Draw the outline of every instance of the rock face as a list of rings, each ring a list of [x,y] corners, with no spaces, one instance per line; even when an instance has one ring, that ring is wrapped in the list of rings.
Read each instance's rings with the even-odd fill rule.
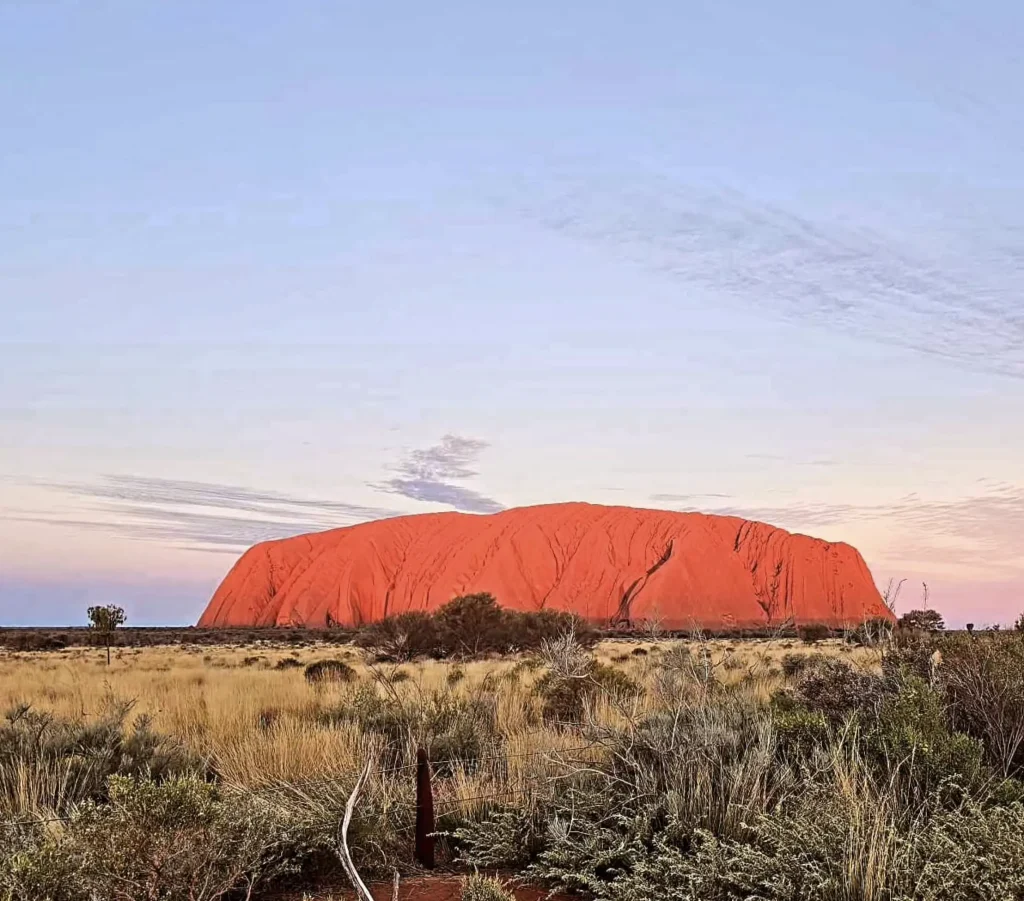
[[[890,617],[861,555],[849,545],[835,544],[734,517],[570,503],[513,509],[491,515],[448,513],[405,516],[258,544],[245,552],[222,582],[198,623],[202,627],[297,625],[358,625],[411,610],[434,610],[457,595],[490,591],[503,606],[523,611],[546,609],[570,611],[600,623],[658,621],[666,629],[758,628],[792,619],[795,623],[855,624],[873,617]]]

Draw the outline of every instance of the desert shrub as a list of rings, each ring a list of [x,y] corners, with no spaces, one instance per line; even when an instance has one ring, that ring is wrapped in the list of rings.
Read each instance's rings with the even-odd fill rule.
[[[1024,769],[1024,640],[1016,632],[981,638],[962,635],[945,637],[939,648],[942,660],[938,673],[946,694],[953,723],[957,728],[982,740],[991,763],[1004,774],[1020,774]]]
[[[493,877],[489,877],[477,874],[462,878],[460,897],[462,901],[515,901],[515,896],[507,890],[500,879]]]
[[[918,677],[912,676],[902,680],[897,690],[885,695],[879,705],[877,716],[861,725],[864,747],[881,779],[888,779],[910,793],[916,804],[938,791],[942,783],[952,780],[957,784],[977,789],[989,779],[983,764],[984,749],[980,741],[951,728],[943,696]]]
[[[466,675],[465,671],[461,666],[455,665],[450,668],[446,675],[446,681],[449,687],[453,687],[457,685],[465,679]]]
[[[427,613],[419,611],[411,611],[367,625],[358,632],[355,642],[359,647],[375,650],[382,659],[398,661],[404,661],[423,656],[443,656],[443,649],[439,640],[437,627],[434,617]]]
[[[907,631],[934,632],[944,631],[945,626],[943,617],[937,610],[929,609],[910,610],[901,616],[898,621],[899,628]]]
[[[420,657],[471,659],[491,654],[535,650],[546,640],[567,631],[574,631],[579,642],[588,646],[596,641],[597,633],[583,621],[571,614],[555,611],[520,612],[501,608],[493,596],[487,593],[478,593],[454,598],[434,613],[411,612],[368,625],[357,635],[356,642],[359,646],[376,651],[380,660],[406,661]]]
[[[540,811],[532,811],[519,807],[504,807],[489,811],[485,819],[458,827],[453,834],[458,850],[458,861],[476,868],[490,868],[520,871],[533,860],[543,846],[545,825]]]
[[[782,674],[788,678],[793,678],[798,676],[808,669],[820,664],[821,661],[825,659],[825,655],[818,653],[795,653],[791,652],[784,655],[781,662]]]
[[[882,671],[889,684],[897,684],[900,680],[910,677],[916,677],[930,683],[935,681],[938,658],[935,640],[927,633],[897,631],[892,642],[886,650],[882,658]]]
[[[545,674],[534,686],[534,690],[543,700],[543,716],[546,722],[562,726],[577,726],[583,722],[591,705],[602,695],[618,700],[623,700],[641,693],[641,687],[622,671],[591,659],[585,670],[578,674],[565,674],[552,671]]]
[[[426,749],[435,773],[443,777],[451,774],[455,769],[474,770],[480,757],[490,754],[500,745],[501,737],[498,729],[496,701],[492,693],[482,691],[464,694],[447,687],[427,692],[414,686],[407,692],[397,690],[393,684],[381,679],[382,683],[362,682],[353,694],[336,708],[321,715],[324,723],[343,721],[356,722],[364,732],[383,738],[383,757],[388,764],[406,765],[413,759],[412,748],[421,747]]]
[[[807,644],[815,644],[830,637],[831,631],[828,626],[818,623],[808,623],[797,626],[797,635],[800,640]]]
[[[64,719],[23,706],[9,711],[0,725],[0,814],[30,814],[38,811],[64,813],[81,800],[104,800],[108,777],[149,775],[156,781],[180,774],[204,772],[204,764],[178,742],[155,732],[148,717],[141,716],[129,721],[131,704],[110,701],[102,716],[92,722]]]
[[[355,680],[357,675],[353,667],[341,660],[335,659],[325,659],[307,665],[304,670],[304,677],[310,684],[337,683],[346,683]]]
[[[803,761],[809,759],[819,748],[827,746],[832,740],[833,728],[828,718],[819,711],[812,711],[798,705],[780,705],[775,714],[773,722],[776,733],[779,758],[795,761]]]
[[[826,657],[804,670],[789,693],[791,697],[811,711],[821,713],[833,722],[839,722],[856,713],[874,710],[880,701],[884,687],[882,678],[874,674],[858,670],[844,661]]]
[[[299,668],[303,666],[302,662],[297,657],[291,656],[279,659],[275,665],[275,669],[280,670],[285,670]]]
[[[288,826],[275,818],[271,809],[242,798],[224,798],[214,786],[194,777],[174,777],[163,782],[114,776],[108,782],[107,803],[85,802],[78,807],[63,832],[46,834],[35,846],[19,851],[8,861],[3,878],[12,901],[87,901],[94,898],[129,901],[145,898],[179,901],[215,901],[237,889],[251,891],[254,886],[286,868],[290,849]]]

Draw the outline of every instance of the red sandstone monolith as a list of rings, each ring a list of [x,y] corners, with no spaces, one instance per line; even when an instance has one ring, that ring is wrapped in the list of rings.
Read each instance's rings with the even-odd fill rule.
[[[572,503],[511,509],[491,515],[445,513],[404,516],[258,544],[243,554],[222,582],[199,621],[200,627],[358,625],[413,610],[433,611],[457,595],[489,591],[503,606],[522,611],[565,610],[599,623],[658,622],[664,629],[725,629],[762,628],[788,622],[851,626],[872,618],[891,618],[860,554],[850,545],[828,542],[736,517]]]

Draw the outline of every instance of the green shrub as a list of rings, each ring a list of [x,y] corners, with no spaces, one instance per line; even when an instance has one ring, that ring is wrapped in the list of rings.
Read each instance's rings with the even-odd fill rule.
[[[812,711],[798,705],[780,705],[774,716],[774,723],[780,758],[795,760],[807,760],[817,749],[827,746],[832,739],[833,730],[827,717],[821,711]]]
[[[577,675],[567,675],[549,671],[536,683],[534,690],[543,700],[543,716],[545,721],[560,726],[576,727],[582,724],[590,705],[603,695],[619,700],[624,700],[640,694],[642,690],[639,685],[622,671],[591,659],[585,670]]]
[[[1024,773],[1024,638],[1019,633],[1008,632],[984,637],[973,637],[965,635],[947,636],[939,645],[942,661],[938,671],[949,705],[953,724],[959,729],[978,738],[983,742],[989,761],[1006,776]]]
[[[882,779],[896,780],[919,803],[939,790],[940,786],[948,780],[978,790],[989,778],[983,767],[984,748],[978,740],[950,728],[943,696],[919,678],[911,676],[902,682],[897,691],[887,694],[879,705],[877,718],[862,725],[865,745]]]
[[[522,808],[508,807],[490,811],[484,820],[461,826],[453,834],[459,850],[459,861],[475,867],[516,870],[520,870],[532,861],[543,845],[543,834],[545,826],[541,818]]]
[[[14,901],[65,901],[161,899],[168,901],[214,901],[236,890],[248,891],[288,867],[289,826],[275,819],[272,809],[245,799],[222,797],[214,786],[194,777],[174,777],[163,782],[114,776],[109,780],[106,803],[84,802],[61,833],[48,833],[34,846],[18,851],[7,863],[1,883]]]
[[[443,656],[443,649],[439,640],[437,626],[432,615],[419,611],[413,611],[394,616],[365,626],[357,634],[355,642],[359,647],[375,650],[383,660],[405,661],[424,656]]]
[[[382,687],[372,682],[360,683],[353,694],[337,707],[323,715],[324,722],[349,721],[358,723],[362,731],[380,736],[384,739],[384,758],[389,763],[403,765],[410,762],[410,749],[420,747],[426,748],[436,775],[448,776],[457,768],[473,771],[481,757],[491,755],[502,741],[497,722],[497,705],[492,693],[481,691],[466,695],[445,687],[431,692],[421,692],[414,686],[408,693],[396,691],[393,684]]]
[[[63,814],[80,801],[105,799],[108,777],[113,775],[134,776],[146,774],[157,780],[180,774],[204,772],[205,764],[178,742],[155,732],[148,717],[141,716],[129,721],[131,704],[110,701],[100,717],[92,722],[64,719],[23,706],[11,709],[0,723],[0,818],[5,814],[20,817],[38,812]],[[24,810],[26,795],[35,809]]]

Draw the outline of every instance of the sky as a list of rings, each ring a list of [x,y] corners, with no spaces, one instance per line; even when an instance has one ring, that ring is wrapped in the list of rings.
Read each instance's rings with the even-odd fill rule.
[[[871,0],[864,2],[437,2],[2,2],[0,29],[0,624],[76,624],[88,603],[121,603],[134,625],[193,623],[236,557],[255,541],[399,514],[455,509],[478,513],[565,500],[738,514],[857,546],[880,587],[904,579],[900,608],[921,607],[924,591],[951,624],[1011,622],[1024,607],[1024,4],[1009,1]]]

